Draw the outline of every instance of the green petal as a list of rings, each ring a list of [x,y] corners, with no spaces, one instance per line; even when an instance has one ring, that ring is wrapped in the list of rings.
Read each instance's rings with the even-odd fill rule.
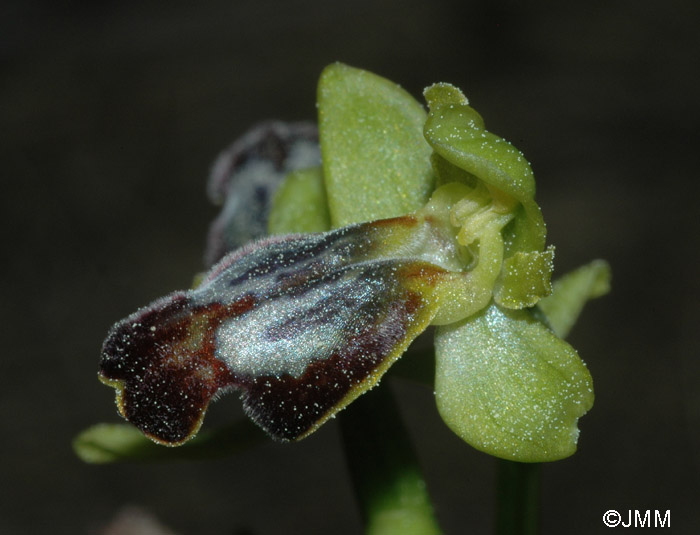
[[[436,189],[446,184],[454,182],[462,183],[472,188],[476,188],[478,183],[478,178],[464,170],[450,163],[438,154],[434,152],[431,156],[431,163],[436,176]]]
[[[611,273],[609,264],[603,260],[596,260],[562,277],[554,282],[552,295],[540,301],[538,305],[547,318],[553,330],[562,338],[566,337],[582,310],[586,302],[590,299],[602,296],[609,292]]]
[[[268,222],[268,232],[272,235],[278,234],[322,232],[330,229],[330,221],[321,167],[315,167],[292,172],[287,175],[275,194]]]
[[[332,225],[337,227],[359,222],[399,216],[418,209],[427,201],[434,185],[434,178],[430,162],[431,151],[422,134],[426,113],[420,104],[396,84],[371,73],[338,63],[326,67],[321,76],[318,89],[319,124],[323,167]]]
[[[501,277],[496,286],[493,297],[498,305],[511,309],[520,309],[533,306],[542,298],[551,294],[552,288],[550,280],[553,268],[554,248],[550,246],[545,252],[518,252],[504,261]]]
[[[184,446],[177,448],[164,448],[146,437],[136,428],[127,424],[98,424],[83,431],[73,440],[73,447],[76,454],[84,462],[98,464],[131,461],[171,460],[180,459],[204,459],[232,455],[266,440],[266,435],[249,420],[246,419],[225,427],[203,432]]]
[[[466,103],[466,99],[458,89],[448,84],[436,84],[426,89],[425,94],[430,110],[424,129],[425,138],[437,154],[448,162],[483,181],[490,189],[494,197],[507,205],[510,199],[519,202],[521,206],[516,209],[515,217],[509,228],[504,231],[507,256],[517,251],[542,251],[545,241],[545,227],[540,210],[534,200],[535,186],[533,173],[523,154],[507,141],[485,130],[483,120],[479,114]]]
[[[534,177],[531,169],[521,152],[508,142],[485,129],[483,119],[474,109],[467,105],[466,100],[458,89],[448,84],[435,84],[425,90],[424,94],[430,108],[430,113],[426,122],[424,132],[428,142],[438,154],[456,166],[475,175],[488,184],[497,188],[518,200],[534,199],[535,189]]]
[[[590,409],[593,403],[592,381],[589,372],[572,347],[553,333],[527,310],[509,311],[492,304],[484,311],[462,322],[437,328],[436,337],[436,401],[443,420],[461,438],[476,448],[498,457],[521,462],[537,462],[558,460],[574,453],[578,437],[577,420]]]

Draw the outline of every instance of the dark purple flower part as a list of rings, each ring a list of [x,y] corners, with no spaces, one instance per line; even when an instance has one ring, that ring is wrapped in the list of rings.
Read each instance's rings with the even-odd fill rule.
[[[213,265],[227,253],[251,241],[267,235],[267,222],[273,196],[279,184],[289,172],[296,170],[320,165],[320,151],[318,141],[318,131],[315,125],[307,122],[289,123],[270,121],[259,124],[245,134],[219,155],[213,166],[207,189],[209,198],[216,204],[223,205],[221,212],[210,227],[205,258],[207,266]]]
[[[208,404],[218,394],[239,389],[246,413],[275,439],[288,440],[301,439],[373,385],[435,316],[434,290],[448,271],[418,258],[405,258],[392,253],[406,248],[400,243],[392,245],[392,237],[422,227],[415,217],[408,216],[347,227],[323,234],[297,235],[266,239],[229,254],[211,270],[204,282],[194,290],[172,293],[115,324],[104,343],[99,374],[101,381],[116,388],[119,412],[152,439],[168,445],[182,444],[198,431]]]

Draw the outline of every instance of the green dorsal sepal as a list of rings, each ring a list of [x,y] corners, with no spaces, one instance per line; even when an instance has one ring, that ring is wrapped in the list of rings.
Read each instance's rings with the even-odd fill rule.
[[[324,176],[332,225],[338,227],[354,223],[398,216],[417,210],[427,201],[434,187],[434,176],[430,162],[431,149],[423,137],[422,130],[426,117],[425,110],[411,95],[394,83],[374,74],[336,62],[324,69],[319,82],[318,95],[319,126]]]

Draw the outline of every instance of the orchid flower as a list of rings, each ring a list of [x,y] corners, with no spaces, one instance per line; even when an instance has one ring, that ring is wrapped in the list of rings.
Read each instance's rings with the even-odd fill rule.
[[[535,197],[534,175],[523,155],[508,142],[486,130],[483,120],[458,88],[441,82],[425,89],[428,112],[403,89],[376,75],[336,63],[323,71],[318,89],[320,166],[315,165],[313,131],[304,130],[309,167],[277,165],[280,185],[265,213],[271,236],[260,238],[224,254],[232,245],[230,215],[246,208],[240,198],[226,201],[229,218],[221,215],[210,238],[210,260],[221,257],[193,289],[175,292],[133,313],[113,326],[103,346],[98,378],[115,389],[119,413],[156,443],[181,445],[197,435],[210,402],[227,392],[239,391],[246,414],[275,440],[301,440],[377,383],[420,333],[435,325],[435,398],[439,412],[448,427],[473,447],[501,458],[527,462],[553,461],[573,454],[578,440],[577,420],[593,405],[592,377],[574,349],[563,340],[562,299],[552,294],[553,247],[545,245],[545,225]],[[574,278],[580,301],[605,292],[607,266],[598,264]]]

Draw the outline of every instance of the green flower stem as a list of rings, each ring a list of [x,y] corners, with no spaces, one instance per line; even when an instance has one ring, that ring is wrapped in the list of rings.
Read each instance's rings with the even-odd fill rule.
[[[437,523],[421,472],[407,432],[402,423],[399,412],[388,385],[383,384],[362,396],[340,415],[341,430],[349,469],[361,509],[366,535],[436,535],[442,533]]]
[[[498,461],[496,535],[533,535],[538,533],[539,527],[540,477],[540,463],[522,463],[499,459]]]

